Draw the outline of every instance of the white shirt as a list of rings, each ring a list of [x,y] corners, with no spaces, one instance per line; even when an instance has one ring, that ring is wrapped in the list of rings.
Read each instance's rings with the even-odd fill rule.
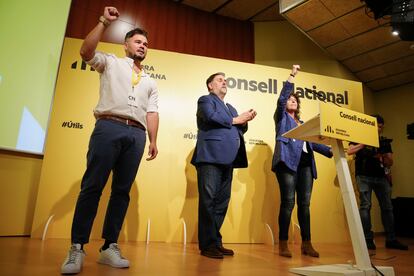
[[[133,70],[133,59],[127,57],[119,58],[114,55],[96,51],[94,57],[86,62],[100,74],[100,95],[98,103],[94,110],[95,116],[99,115],[108,114],[117,115],[126,118],[135,120],[139,122],[147,128],[146,117],[147,112],[158,112],[158,90],[155,81],[151,79],[149,75],[142,71],[140,82],[134,86],[132,84]]]
[[[308,142],[304,141],[303,146],[303,151],[306,153],[308,153],[307,147],[307,143]]]

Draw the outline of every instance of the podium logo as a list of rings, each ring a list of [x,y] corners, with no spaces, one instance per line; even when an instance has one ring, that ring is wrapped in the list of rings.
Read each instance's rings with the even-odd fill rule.
[[[329,125],[327,125],[326,129],[325,127],[325,132],[334,133],[334,132],[333,128]]]
[[[80,63],[80,70],[86,71],[87,69],[88,66],[90,71],[95,71],[95,69],[86,64],[86,62],[82,60]],[[71,64],[71,69],[72,69],[76,70],[78,67],[78,61],[76,61]]]

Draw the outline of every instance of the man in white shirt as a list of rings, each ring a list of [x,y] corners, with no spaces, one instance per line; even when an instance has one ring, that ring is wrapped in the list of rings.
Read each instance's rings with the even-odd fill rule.
[[[119,58],[114,55],[96,51],[97,46],[106,28],[119,17],[119,13],[115,7],[105,7],[104,12],[95,28],[88,34],[83,43],[80,52],[82,58],[100,74],[100,97],[94,113],[97,120],[90,140],[87,158],[87,168],[82,180],[81,189],[77,202],[72,226],[71,239],[72,244],[67,257],[61,268],[61,274],[75,274],[81,271],[85,253],[82,246],[88,242],[93,222],[96,215],[100,197],[111,171],[113,175],[110,199],[107,208],[102,237],[106,241],[100,250],[98,262],[119,268],[129,267],[129,261],[122,256],[117,242],[129,203],[129,192],[136,175],[144,150],[146,139],[146,131],[148,131],[149,144],[148,161],[156,158],[158,152],[156,143],[159,120],[158,113],[158,92],[155,82],[143,71],[141,62],[146,58],[148,44],[147,33],[143,30],[138,28],[126,33],[124,46],[126,54],[125,58]]]

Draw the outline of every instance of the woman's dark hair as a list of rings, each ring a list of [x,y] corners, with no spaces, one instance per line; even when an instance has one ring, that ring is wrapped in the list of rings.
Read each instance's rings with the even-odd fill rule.
[[[296,93],[294,92],[293,92],[290,94],[288,100],[290,97],[294,97],[296,99],[297,103],[297,109],[295,111],[295,119],[300,120],[300,99]]]

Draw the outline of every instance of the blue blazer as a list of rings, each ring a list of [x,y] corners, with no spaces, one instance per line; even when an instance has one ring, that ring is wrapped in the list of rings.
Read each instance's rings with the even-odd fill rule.
[[[276,171],[276,167],[279,162],[283,162],[290,169],[296,173],[300,160],[304,141],[300,140],[288,138],[281,136],[286,132],[297,126],[297,124],[293,118],[286,112],[286,105],[294,85],[286,80],[277,103],[277,107],[274,116],[276,131],[276,143],[272,163],[272,171]],[[310,154],[312,158],[312,174],[314,179],[317,179],[317,174],[314,156],[314,151],[315,151],[327,157],[331,158],[332,154],[329,147],[321,144],[313,143],[309,142]]]
[[[247,167],[247,158],[244,140],[243,133],[247,131],[247,124],[243,126],[237,126],[232,124],[233,118],[238,116],[236,109],[229,104],[226,105],[219,97],[212,93],[211,94],[200,97],[198,101],[197,118],[198,134],[196,147],[191,162],[195,166],[201,163],[209,163],[226,165],[230,165],[235,168]]]

